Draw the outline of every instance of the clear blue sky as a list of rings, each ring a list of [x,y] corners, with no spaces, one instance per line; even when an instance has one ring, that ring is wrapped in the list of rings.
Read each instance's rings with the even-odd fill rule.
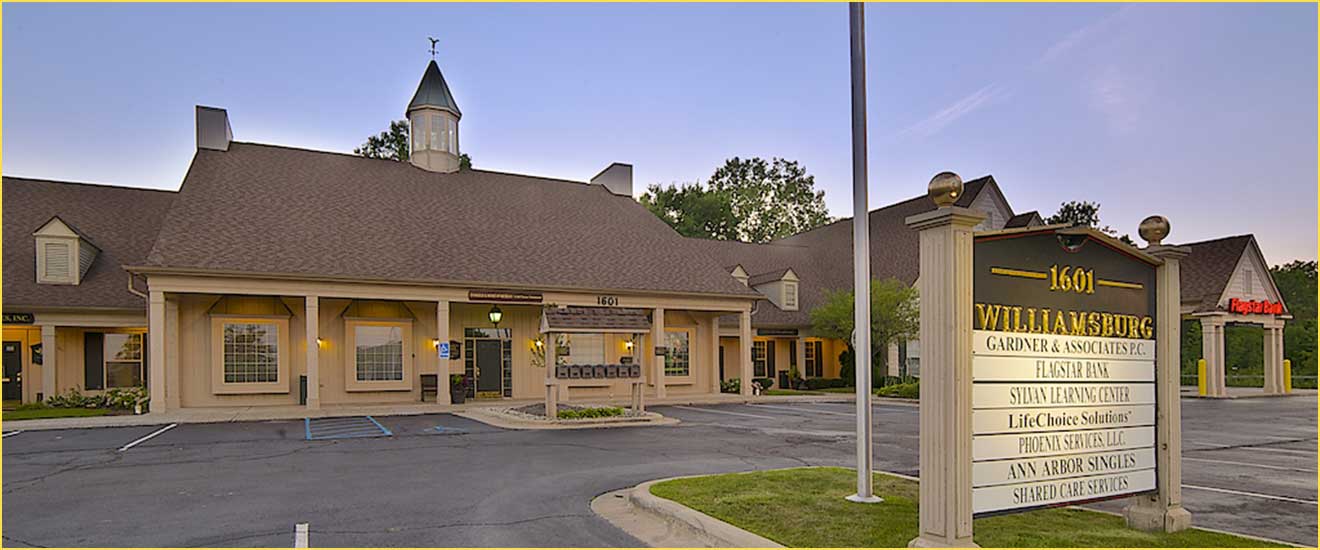
[[[633,162],[637,185],[703,180],[728,156],[779,156],[801,161],[815,176],[835,217],[850,214],[848,11],[844,4],[582,5],[309,5],[85,5],[8,4],[3,19],[3,170],[5,174],[177,189],[194,151],[193,105],[226,107],[237,139],[346,152],[400,117],[428,61],[426,35],[442,37],[438,60],[463,112],[462,145],[477,167],[585,180],[612,161]],[[920,194],[934,172],[953,169],[967,179],[993,173],[1016,210],[1049,213],[1068,198],[1100,201],[1103,221],[1130,234],[1148,213],[1166,214],[1173,222],[1172,241],[1184,241],[1255,232],[1271,264],[1316,256],[1317,46],[1315,5],[872,5],[868,6],[871,207]]]

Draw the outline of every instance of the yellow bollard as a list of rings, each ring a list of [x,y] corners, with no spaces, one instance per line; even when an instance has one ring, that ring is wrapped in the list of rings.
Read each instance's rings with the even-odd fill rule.
[[[1292,389],[1291,368],[1291,361],[1286,358],[1283,362],[1284,384],[1284,393],[1291,393]]]
[[[1198,388],[1198,395],[1203,397],[1207,395],[1206,364],[1205,359],[1199,359],[1197,364]]]

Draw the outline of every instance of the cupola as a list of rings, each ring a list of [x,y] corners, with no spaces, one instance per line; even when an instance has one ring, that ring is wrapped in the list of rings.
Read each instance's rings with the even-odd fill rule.
[[[458,124],[461,113],[436,62],[431,60],[426,69],[416,92],[407,108],[406,113],[410,126],[411,149],[409,158],[412,164],[428,171],[448,173],[458,171],[460,163]]]

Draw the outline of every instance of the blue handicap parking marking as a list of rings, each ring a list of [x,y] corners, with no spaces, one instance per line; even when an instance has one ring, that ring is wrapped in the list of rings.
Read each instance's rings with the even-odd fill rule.
[[[305,418],[305,436],[307,440],[318,440],[375,437],[388,437],[393,435],[391,431],[386,428],[369,415],[359,417],[325,418]]]

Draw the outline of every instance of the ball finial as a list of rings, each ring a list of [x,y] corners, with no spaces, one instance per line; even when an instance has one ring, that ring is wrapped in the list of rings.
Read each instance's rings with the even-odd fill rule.
[[[937,207],[944,207],[953,205],[962,194],[964,187],[963,182],[959,176],[953,172],[945,171],[934,176],[930,182],[928,188],[928,196],[933,200]]]
[[[1138,231],[1141,238],[1147,241],[1148,245],[1160,245],[1162,240],[1170,234],[1170,224],[1168,220],[1162,216],[1154,215],[1146,218],[1140,223]]]

